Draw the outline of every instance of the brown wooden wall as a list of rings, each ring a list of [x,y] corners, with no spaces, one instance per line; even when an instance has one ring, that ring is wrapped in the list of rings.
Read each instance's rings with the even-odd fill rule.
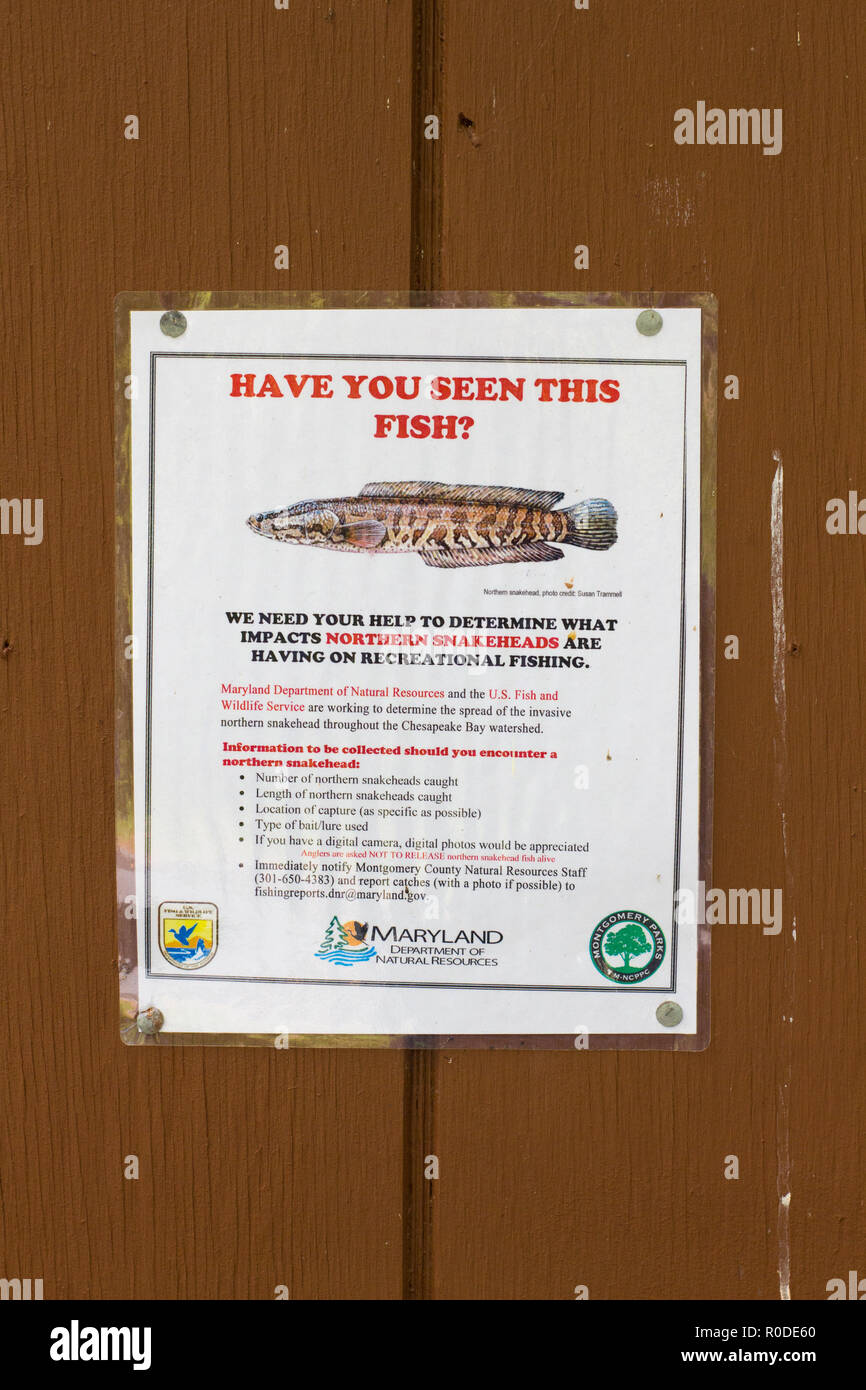
[[[281,1283],[298,1299],[570,1299],[579,1283],[595,1298],[781,1298],[824,1299],[827,1280],[866,1265],[863,1183],[857,1149],[866,1111],[863,1077],[864,773],[861,695],[866,683],[864,539],[826,534],[825,502],[861,484],[864,350],[863,176],[865,43],[861,0],[815,5],[796,0],[593,0],[581,11],[569,0],[288,0],[68,0],[63,5],[2,3],[0,18],[2,160],[0,493],[45,499],[42,546],[0,535],[0,1203],[0,1277],[43,1277],[46,1297],[270,1298]],[[269,1050],[124,1048],[118,1040],[113,817],[113,296],[121,289],[711,290],[720,300],[720,377],[739,376],[740,400],[719,402],[715,885],[784,889],[784,929],[774,937],[751,925],[715,929],[712,1042],[704,1054],[287,1052]],[[783,151],[675,145],[673,111],[697,104],[783,108]],[[771,564],[771,483],[781,461],[783,542]],[[424,115],[441,117],[439,142],[423,140]],[[440,1181],[422,1180],[426,1153],[439,1155]],[[140,1156],[140,1180],[123,1180],[126,1154]],[[589,246],[590,269],[573,269],[575,245]],[[273,268],[278,243],[290,246],[290,270]],[[739,660],[722,658],[726,635],[739,636]],[[140,117],[139,140],[123,138],[127,114]],[[739,1156],[739,1180],[723,1178],[730,1154]]]

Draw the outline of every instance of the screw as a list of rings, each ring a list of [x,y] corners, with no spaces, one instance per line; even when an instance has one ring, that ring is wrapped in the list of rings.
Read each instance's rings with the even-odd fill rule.
[[[164,1025],[164,1016],[158,1008],[152,1007],[138,1013],[136,1022],[139,1032],[149,1035],[157,1034]]]
[[[650,309],[646,309],[639,314],[636,320],[636,326],[638,331],[645,336],[654,336],[660,331],[663,325],[663,321],[662,317],[656,310]]]
[[[165,312],[161,317],[160,322],[161,331],[167,336],[174,338],[180,337],[187,329],[187,320],[182,312],[175,310]]]
[[[682,1021],[683,1017],[683,1011],[681,1006],[675,1001],[666,1001],[658,1006],[656,1013],[656,1018],[663,1026],[670,1027],[674,1027]]]

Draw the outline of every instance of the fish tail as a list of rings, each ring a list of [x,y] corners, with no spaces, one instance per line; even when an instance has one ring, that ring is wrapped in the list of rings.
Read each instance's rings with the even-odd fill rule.
[[[564,510],[564,514],[568,519],[568,530],[562,541],[579,547],[597,550],[607,550],[617,541],[617,512],[609,500],[590,497]]]

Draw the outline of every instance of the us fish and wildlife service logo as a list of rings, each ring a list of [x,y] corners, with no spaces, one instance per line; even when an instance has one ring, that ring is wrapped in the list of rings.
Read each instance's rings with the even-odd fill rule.
[[[605,978],[613,983],[630,985],[639,983],[651,977],[661,966],[666,952],[666,942],[664,934],[656,921],[645,913],[629,910],[618,910],[605,917],[595,928],[590,939],[590,954],[594,965]]]
[[[158,944],[161,952],[168,962],[179,969],[190,970],[199,969],[213,959],[218,946],[218,911],[215,904],[204,902],[187,902],[176,901],[159,904]]]
[[[334,965],[348,967],[373,959],[377,954],[376,948],[366,940],[370,924],[351,921],[342,924],[336,914],[331,919],[320,947],[315,953],[316,957]]]

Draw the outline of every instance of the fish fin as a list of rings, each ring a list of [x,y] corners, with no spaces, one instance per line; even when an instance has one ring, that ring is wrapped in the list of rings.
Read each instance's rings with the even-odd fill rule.
[[[507,563],[522,563],[538,561],[549,561],[562,558],[563,552],[556,547],[540,541],[481,549],[449,550],[420,550],[416,552],[427,566],[441,568],[457,568]]]
[[[563,491],[541,491],[533,489],[498,485],[490,486],[454,484],[439,482],[401,481],[397,482],[375,482],[364,485],[359,495],[363,497],[377,497],[415,498],[441,502],[493,503],[502,505],[525,506],[540,509],[552,509],[564,496]]]
[[[573,506],[564,510],[563,514],[568,518],[568,530],[562,541],[579,547],[597,550],[607,550],[617,541],[617,512],[608,499],[592,498],[580,502]]]
[[[367,549],[374,549],[380,545],[385,536],[386,528],[382,522],[374,519],[370,519],[347,523],[340,528],[340,537],[351,544]]]

